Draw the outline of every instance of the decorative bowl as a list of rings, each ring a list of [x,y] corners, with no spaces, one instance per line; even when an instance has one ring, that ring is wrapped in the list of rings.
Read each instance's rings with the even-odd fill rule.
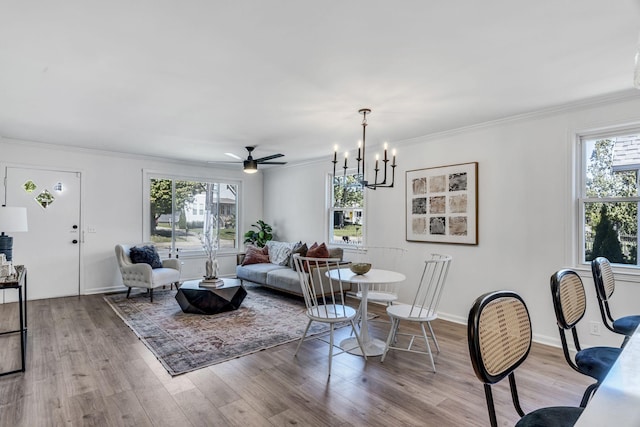
[[[369,263],[353,263],[351,264],[350,265],[350,270],[357,275],[361,275],[365,274],[371,269],[372,265]]]

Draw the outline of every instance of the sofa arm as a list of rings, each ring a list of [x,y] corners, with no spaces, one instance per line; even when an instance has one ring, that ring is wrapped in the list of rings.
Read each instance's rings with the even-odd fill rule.
[[[181,263],[179,259],[174,258],[170,258],[168,259],[162,260],[162,266],[165,268],[169,268],[174,269],[180,271],[181,269]]]
[[[120,267],[122,276],[123,284],[130,287],[151,287],[152,281],[152,270],[151,266],[145,263],[139,263]]]
[[[246,255],[246,253],[238,253],[236,258],[237,265],[242,265],[242,261],[243,262]]]

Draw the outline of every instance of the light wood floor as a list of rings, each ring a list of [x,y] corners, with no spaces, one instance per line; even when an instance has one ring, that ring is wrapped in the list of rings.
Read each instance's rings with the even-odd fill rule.
[[[423,355],[391,352],[383,364],[378,356],[367,360],[346,354],[335,357],[330,381],[326,375],[328,345],[318,340],[306,341],[297,358],[293,357],[295,342],[172,378],[144,345],[100,297],[100,295],[29,301],[28,372],[0,377],[0,426],[122,426],[329,426],[484,426],[489,425],[483,389],[473,372],[468,355],[465,326],[439,320],[433,323],[442,351],[436,360],[437,374],[431,372]],[[577,405],[589,379],[569,369],[559,349],[535,344],[530,356],[517,374],[522,404],[526,412],[542,406]],[[519,419],[511,405],[506,381],[495,390],[500,425],[512,425]],[[6,370],[18,364],[18,337],[0,337],[0,370]],[[0,305],[0,330],[15,329],[16,304]],[[377,322],[373,328],[374,335],[386,337],[387,325]],[[349,334],[346,328],[338,334]]]

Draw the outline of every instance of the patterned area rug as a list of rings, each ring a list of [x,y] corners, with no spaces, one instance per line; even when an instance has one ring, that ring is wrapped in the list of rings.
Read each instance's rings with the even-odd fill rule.
[[[181,310],[175,298],[176,290],[154,290],[154,302],[150,303],[149,297],[145,294],[136,294],[127,299],[125,294],[108,295],[103,298],[155,355],[172,376],[178,375],[265,349],[300,339],[308,322],[303,299],[273,292],[258,286],[246,286],[248,294],[238,310],[214,315],[185,314]],[[311,326],[309,335],[322,333],[328,331],[328,327],[315,321]]]

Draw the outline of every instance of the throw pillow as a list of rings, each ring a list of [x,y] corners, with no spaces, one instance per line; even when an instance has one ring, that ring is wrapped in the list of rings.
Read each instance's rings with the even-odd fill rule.
[[[306,256],[308,249],[306,243],[301,242],[297,242],[299,243],[296,243],[292,250],[291,255],[289,261],[289,266],[293,269],[295,270],[295,264],[293,259],[293,255],[298,254],[300,254],[300,256]]]
[[[329,258],[329,252],[324,242],[318,245],[316,241],[308,250],[306,256],[312,258]],[[304,266],[306,272],[309,272],[309,268],[306,262]]]
[[[245,252],[245,256],[242,263],[243,266],[246,265],[262,263],[269,263],[268,249],[266,246],[263,248],[255,247],[257,246],[248,245]]]
[[[268,249],[269,259],[271,263],[278,265],[288,265],[289,259],[294,243],[283,242],[275,241],[270,241],[265,245]]]
[[[133,263],[145,263],[150,265],[154,269],[158,268],[162,268],[162,263],[160,259],[159,255],[154,245],[148,245],[146,246],[137,247],[135,246],[130,249],[130,258]]]
[[[308,249],[306,257],[319,258],[329,258],[329,251],[324,242],[319,245],[315,243]]]

